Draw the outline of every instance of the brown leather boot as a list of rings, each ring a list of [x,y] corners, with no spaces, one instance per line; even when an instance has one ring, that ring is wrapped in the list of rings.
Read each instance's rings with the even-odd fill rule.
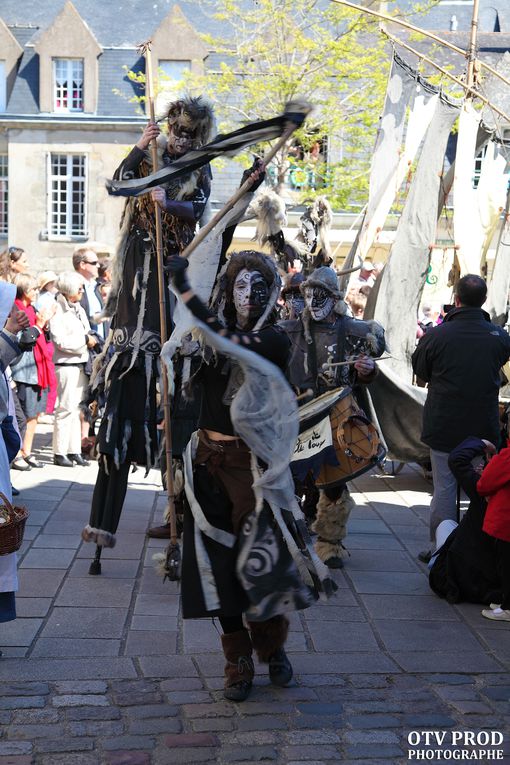
[[[248,623],[251,633],[252,643],[260,662],[269,664],[269,678],[273,684],[283,687],[289,684],[293,676],[292,666],[285,652],[284,647],[288,634],[289,620],[283,615],[278,615],[266,621]]]
[[[245,629],[232,633],[225,634],[221,636],[223,651],[226,659],[225,670],[224,697],[229,700],[240,702],[246,700],[250,692],[254,675],[254,666],[252,658],[252,645],[249,632]]]

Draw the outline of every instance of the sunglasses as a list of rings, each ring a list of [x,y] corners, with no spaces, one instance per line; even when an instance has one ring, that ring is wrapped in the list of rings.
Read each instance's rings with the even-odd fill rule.
[[[95,260],[97,261],[82,261],[86,264],[93,265],[98,265],[99,263],[99,261]]]

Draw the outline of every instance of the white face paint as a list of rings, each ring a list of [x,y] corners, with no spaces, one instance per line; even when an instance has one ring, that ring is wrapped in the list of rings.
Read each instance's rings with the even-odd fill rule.
[[[333,309],[336,301],[334,297],[326,290],[321,287],[305,287],[305,302],[306,306],[310,311],[311,316],[314,321],[322,321],[326,319]]]
[[[241,324],[249,320],[258,318],[262,313],[267,304],[269,296],[269,290],[268,285],[259,271],[249,271],[243,268],[238,274],[235,280],[233,290],[233,298],[237,316]]]

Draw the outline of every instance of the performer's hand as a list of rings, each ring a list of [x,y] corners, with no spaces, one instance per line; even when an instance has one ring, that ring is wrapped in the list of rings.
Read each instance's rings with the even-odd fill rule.
[[[30,326],[30,322],[26,313],[14,305],[5,324],[5,329],[13,334],[17,334],[20,331]]]
[[[155,187],[151,192],[151,197],[153,201],[159,205],[162,210],[166,210],[166,193],[164,189],[160,187]]]
[[[358,374],[362,377],[368,377],[374,372],[375,368],[375,363],[373,358],[366,356],[362,356],[355,362],[354,367]]]
[[[243,185],[246,180],[251,177],[253,184],[251,187],[250,191],[255,191],[261,185],[265,178],[265,166],[262,159],[258,158],[254,160],[252,167],[244,171],[242,178],[241,185]]]
[[[136,144],[137,147],[143,151],[147,149],[150,144],[150,142],[160,134],[160,129],[156,123],[149,122],[145,128],[142,136]]]
[[[171,274],[173,283],[177,289],[181,294],[191,289],[187,279],[186,270],[189,264],[187,258],[183,258],[179,256],[176,255],[172,256],[166,261],[165,268]]]

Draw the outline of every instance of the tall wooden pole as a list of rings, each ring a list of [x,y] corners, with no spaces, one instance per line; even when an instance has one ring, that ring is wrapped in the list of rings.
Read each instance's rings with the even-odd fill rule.
[[[166,364],[162,361],[161,365],[162,389],[162,400],[164,419],[165,449],[166,459],[166,476],[170,529],[170,542],[172,546],[177,546],[177,530],[172,463],[172,446],[169,389]],[[164,278],[161,209],[159,204],[155,203],[156,251],[159,298],[160,330],[161,344],[164,345],[168,338],[167,327],[167,292]],[[146,62],[146,98],[149,109],[150,122],[155,123],[155,116],[153,86],[153,73],[150,46],[150,40],[143,46]],[[157,170],[158,158],[157,140],[155,138],[151,143],[151,151],[153,170]]]
[[[475,71],[477,44],[478,23],[479,9],[479,0],[474,0],[473,5],[473,10],[471,24],[470,38],[469,47],[466,56],[468,61],[467,76],[466,84],[471,90],[476,83],[477,72]],[[472,91],[467,94],[467,98],[472,98],[473,94]]]

